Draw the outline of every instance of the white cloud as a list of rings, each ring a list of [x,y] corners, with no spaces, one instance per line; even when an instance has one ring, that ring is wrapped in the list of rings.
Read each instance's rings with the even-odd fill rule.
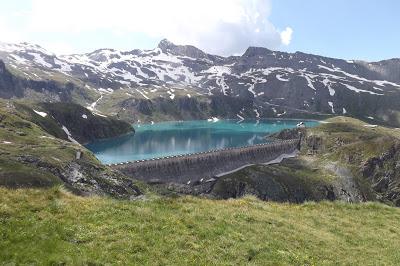
[[[13,30],[9,24],[5,19],[0,17],[0,41],[5,42],[18,42],[22,41],[22,38],[19,33],[18,33],[14,30]]]
[[[58,55],[72,54],[75,52],[74,48],[70,45],[66,43],[62,42],[45,42],[41,44],[45,49],[54,53]]]
[[[288,27],[286,27],[286,29],[280,33],[282,44],[286,45],[286,46],[290,44],[292,38],[293,30],[292,28]]]
[[[227,55],[242,53],[249,46],[263,46],[273,49],[279,48],[282,44],[289,45],[292,32],[291,27],[282,32],[278,31],[268,18],[271,11],[271,5],[270,0],[139,0],[64,0],[60,1],[48,0],[31,0],[32,4],[28,14],[27,31],[31,33],[68,33],[99,32],[110,31],[119,35],[128,35],[134,32],[143,33],[154,38],[167,38],[178,44],[192,44],[212,53]]]

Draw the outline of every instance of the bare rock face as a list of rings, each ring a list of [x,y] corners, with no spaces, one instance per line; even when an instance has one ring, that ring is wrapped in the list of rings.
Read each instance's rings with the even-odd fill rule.
[[[360,169],[362,175],[371,185],[372,190],[376,193],[378,199],[385,202],[391,202],[396,205],[400,207],[400,147],[400,143],[396,143],[386,152],[377,157],[373,157],[369,159],[364,163]]]
[[[283,140],[295,139],[306,136],[306,129],[304,128],[295,128],[293,129],[285,129],[277,133],[276,133],[269,136],[267,137],[272,138]]]
[[[12,74],[7,70],[5,65],[3,61],[0,60],[0,97],[3,98],[8,99],[14,97],[23,97],[23,89],[17,85],[21,82],[19,80],[14,78]]]
[[[76,160],[75,162],[71,162],[60,174],[60,178],[65,182],[67,186],[79,194],[86,195],[108,195],[119,198],[130,198],[139,196],[142,194],[139,188],[133,184],[132,180],[116,172],[109,170],[102,166],[98,167],[94,167],[93,165],[83,163]]]
[[[81,90],[72,83],[68,82],[64,84],[57,82],[53,80],[38,80],[28,79],[22,78],[11,73],[5,66],[4,62],[0,60],[0,98],[6,99],[17,98],[27,98],[31,100],[46,101],[72,101],[72,92]],[[85,92],[81,96],[86,97]]]
[[[321,148],[322,150],[323,142],[323,138],[319,136],[311,135],[312,136],[308,136],[305,141],[306,141],[306,147],[307,147],[309,151],[314,152],[318,152]]]
[[[206,54],[206,53],[195,47],[190,45],[176,45],[166,39],[164,39],[158,44],[158,48],[160,48],[162,52],[167,53],[169,53],[180,56],[186,56],[191,58],[200,59],[206,59],[210,57]]]

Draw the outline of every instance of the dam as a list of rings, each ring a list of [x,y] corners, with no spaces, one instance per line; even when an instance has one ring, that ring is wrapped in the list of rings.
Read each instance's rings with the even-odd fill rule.
[[[200,152],[191,154],[179,155],[120,163],[109,165],[114,169],[118,170],[128,176],[139,180],[166,183],[170,182],[181,183],[189,183],[195,181],[205,182],[216,176],[231,172],[248,165],[268,163],[280,157],[291,155],[299,149],[300,139],[293,139],[253,145],[237,148],[229,148],[204,152]]]

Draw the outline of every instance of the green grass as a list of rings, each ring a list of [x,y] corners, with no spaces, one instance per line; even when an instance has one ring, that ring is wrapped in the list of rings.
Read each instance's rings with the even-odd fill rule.
[[[0,188],[0,263],[5,265],[9,263],[37,265],[63,264],[72,265],[125,264],[140,265],[394,265],[400,261],[400,209],[375,203],[353,204],[323,202],[298,205],[263,202],[250,197],[237,200],[212,200],[188,197],[176,198],[151,198],[147,200],[130,202],[95,197],[87,198],[72,195],[59,188],[47,189],[25,189],[13,190]]]
[[[27,166],[21,163],[16,161],[8,160],[8,158],[0,158],[0,185],[11,187],[49,187],[62,184],[62,181],[60,179],[49,172],[43,169],[36,168]]]
[[[367,265],[395,265],[400,261],[400,209],[376,203],[350,204],[335,202],[306,203],[301,205],[265,202],[249,197],[236,200],[216,200],[188,197],[167,198],[147,193],[145,200],[131,202],[103,197],[82,197],[76,196],[58,187],[47,189],[12,189],[0,188],[0,265],[56,265],[63,264],[72,265],[125,264],[144,265]],[[317,156],[304,154],[296,160],[265,168],[257,166],[252,168],[265,174],[272,174],[286,182],[296,181],[292,186],[304,183],[311,187],[334,180],[334,176],[324,170],[324,165],[334,160],[341,164],[354,164],[358,166],[365,159],[385,151],[400,135],[399,130],[379,127],[373,129],[364,127],[362,122],[348,118],[332,118],[329,123],[309,131],[324,138],[323,148]],[[61,169],[69,162],[74,160],[75,152],[83,147],[62,140],[53,138],[38,126],[25,119],[22,114],[0,102],[0,139],[0,180],[13,187],[10,182],[32,186],[47,186],[60,184],[60,180],[36,166],[18,161],[19,155],[31,155],[52,166]],[[85,152],[82,163],[102,167],[92,154]],[[347,156],[357,154],[351,163]],[[245,174],[238,178],[249,179]]]

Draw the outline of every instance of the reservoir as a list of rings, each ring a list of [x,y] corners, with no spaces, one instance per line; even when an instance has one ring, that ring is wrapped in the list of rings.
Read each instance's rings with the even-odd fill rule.
[[[93,142],[85,146],[103,163],[108,164],[163,157],[168,156],[201,152],[232,147],[240,147],[264,143],[269,141],[266,136],[280,131],[284,129],[294,128],[301,120],[274,120],[245,120],[241,121],[233,120],[227,120],[209,121],[205,120],[170,122],[163,122],[151,124],[134,125],[136,133],[110,139]],[[303,121],[307,127],[313,127],[320,123],[316,121]]]

